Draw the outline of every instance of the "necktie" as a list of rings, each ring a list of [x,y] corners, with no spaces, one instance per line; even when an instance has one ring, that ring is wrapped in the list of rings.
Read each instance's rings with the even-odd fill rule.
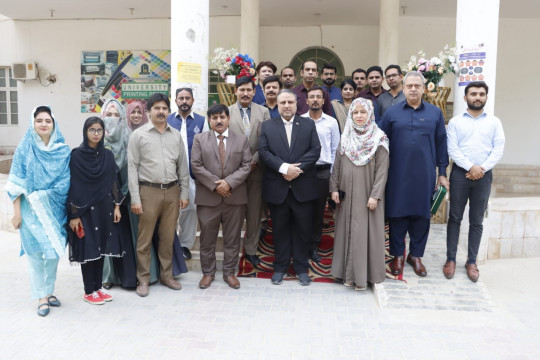
[[[224,171],[225,153],[225,149],[224,140],[225,136],[223,135],[218,135],[219,143],[219,152],[221,164],[222,174],[222,179],[224,176]]]
[[[247,137],[249,137],[250,133],[250,125],[249,118],[247,112],[247,108],[242,108],[242,114],[243,112],[242,119],[244,130],[244,132]]]
[[[290,148],[291,143],[292,125],[292,121],[288,121],[286,122],[285,123],[285,127],[288,143]]]

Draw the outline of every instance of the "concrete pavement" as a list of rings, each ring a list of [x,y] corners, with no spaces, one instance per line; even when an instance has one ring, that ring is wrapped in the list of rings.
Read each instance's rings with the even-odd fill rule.
[[[0,359],[301,359],[461,359],[536,359],[540,354],[540,290],[536,274],[540,258],[490,261],[480,267],[480,282],[476,284],[461,280],[462,274],[456,274],[456,279],[448,281],[440,274],[442,264],[428,263],[428,276],[425,280],[434,287],[457,286],[469,289],[483,289],[475,303],[479,311],[450,306],[436,310],[418,306],[379,306],[374,291],[356,292],[339,284],[314,283],[308,287],[302,287],[294,280],[279,286],[271,285],[269,280],[241,278],[241,289],[231,290],[223,281],[219,272],[210,289],[202,290],[197,287],[201,274],[193,271],[180,277],[182,291],[173,291],[161,285],[151,285],[149,297],[140,298],[133,291],[115,287],[110,291],[115,298],[111,303],[97,306],[83,302],[82,280],[79,266],[70,266],[66,256],[60,262],[55,293],[63,303],[61,308],[53,308],[47,317],[41,318],[36,315],[36,302],[30,298],[26,258],[19,256],[18,233],[0,231],[0,324]],[[413,286],[418,286],[418,280],[406,266],[407,283],[387,280],[383,286],[401,288],[406,304],[415,302]],[[440,248],[443,232],[435,226],[428,243]],[[444,300],[446,296],[442,293],[437,296]],[[429,292],[419,296],[430,297]]]

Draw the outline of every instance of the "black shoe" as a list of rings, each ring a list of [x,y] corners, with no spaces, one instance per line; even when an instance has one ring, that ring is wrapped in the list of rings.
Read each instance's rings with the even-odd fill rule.
[[[317,250],[314,250],[310,251],[310,257],[312,260],[313,261],[319,263],[321,260],[321,256],[319,255]]]
[[[247,255],[246,253],[245,258],[254,266],[255,266],[259,265],[261,261],[258,255]]]
[[[310,285],[311,281],[311,280],[307,273],[301,273],[303,274],[299,274],[298,277],[300,285],[305,286],[306,286]]]
[[[274,273],[271,278],[271,283],[275,285],[281,285],[283,282],[283,278],[285,275],[285,273],[279,272],[274,272]]]
[[[110,290],[113,286],[113,284],[111,283],[103,283],[103,288],[107,289],[105,290]]]
[[[187,247],[182,247],[183,258],[184,257],[186,259],[191,259],[192,257],[192,255],[190,251]]]

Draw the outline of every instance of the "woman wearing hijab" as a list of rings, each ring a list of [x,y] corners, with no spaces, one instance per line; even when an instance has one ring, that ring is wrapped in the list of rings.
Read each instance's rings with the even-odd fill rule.
[[[342,100],[334,99],[331,103],[333,107],[335,115],[340,127],[341,132],[343,132],[349,111],[350,106],[355,96],[357,85],[353,80],[349,79],[344,79],[340,85],[341,91],[341,96]]]
[[[386,277],[385,262],[384,205],[384,195],[389,163],[389,150],[388,139],[382,130],[376,126],[372,102],[368,99],[358,98],[352,102],[347,120],[345,124],[336,156],[330,181],[330,190],[332,198],[339,205],[336,210],[336,223],[334,251],[331,273],[334,277],[342,279],[345,286],[350,287],[356,285],[354,290],[365,290],[368,283],[381,283]]]
[[[104,123],[104,133],[103,135],[105,148],[112,152],[117,167],[117,171],[123,196],[128,197],[127,162],[127,146],[131,132],[129,118],[122,104],[117,99],[109,99],[104,104],[102,108],[101,117]],[[103,281],[103,287],[109,290],[113,284],[118,284],[126,288],[136,287],[137,283],[136,272],[136,261],[129,213],[130,213],[127,200],[119,207],[122,215],[119,226],[119,238],[123,248],[126,253],[122,258],[114,257],[104,258]],[[140,118],[139,124],[143,122],[144,111]]]
[[[49,106],[40,106],[34,109],[30,127],[16,149],[5,189],[13,202],[14,215],[11,221],[14,227],[19,230],[21,238],[21,250],[20,255],[27,254],[30,274],[31,293],[33,298],[38,300],[38,316],[46,316],[49,312],[50,306],[59,307],[62,303],[53,295],[59,258],[64,254],[66,243],[66,204],[70,181],[69,163],[70,157],[70,149],[66,144]]]
[[[141,102],[137,101],[133,101],[128,105],[127,110],[127,123],[130,129],[133,131],[140,127],[148,122],[147,113],[146,115],[145,106]]]
[[[119,228],[118,224],[121,218],[120,205],[124,199],[117,176],[115,158],[111,151],[104,148],[104,123],[99,117],[91,117],[86,120],[83,129],[83,143],[77,148],[73,149],[70,163],[71,177],[71,183],[69,191],[68,207],[70,234],[70,261],[81,263],[85,294],[83,298],[87,303],[99,305],[112,300],[112,296],[102,289],[103,263],[105,256],[122,257],[124,253],[119,237]]]

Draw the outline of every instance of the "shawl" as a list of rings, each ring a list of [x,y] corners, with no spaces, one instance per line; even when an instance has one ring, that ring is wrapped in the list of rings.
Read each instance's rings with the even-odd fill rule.
[[[105,134],[104,136],[105,148],[111,150],[114,156],[115,161],[119,169],[122,169],[127,163],[127,147],[131,131],[128,127],[126,120],[126,111],[122,104],[117,99],[109,99],[103,105],[101,113],[101,117],[105,125]],[[107,109],[113,105],[116,107],[121,118],[113,117],[106,117]]]
[[[341,138],[340,154],[345,155],[357,166],[362,166],[367,164],[375,155],[378,146],[382,146],[388,150],[389,148],[389,142],[385,133],[379,128],[375,122],[374,110],[371,100],[362,98],[357,98],[352,102],[343,132]],[[359,126],[352,120],[352,114],[357,105],[362,105],[368,112],[368,118],[364,125]]]
[[[86,120],[83,129],[83,143],[78,147],[73,149],[70,162],[71,178],[71,184],[69,190],[69,215],[70,219],[81,217],[92,205],[99,203],[111,192],[116,193],[117,181],[116,166],[114,157],[111,151],[104,147],[104,136],[95,148],[88,146],[87,130],[94,122],[90,121],[96,118],[90,118]]]
[[[66,226],[67,221],[66,204],[70,181],[69,163],[70,159],[70,147],[64,143],[64,138],[59,129],[57,121],[52,114],[54,125],[49,142],[46,146],[34,128],[34,108],[31,115],[30,127],[25,134],[16,149],[5,189],[12,201],[21,196],[21,208],[22,224],[20,230],[22,245],[20,254],[43,252],[46,259],[54,259],[64,255],[66,243]]]
[[[331,102],[334,112],[336,116],[334,117],[337,119],[340,126],[340,131],[343,132],[345,123],[346,123],[347,118],[349,110],[349,107],[345,105],[343,101],[335,99],[331,101]]]
[[[133,101],[128,105],[127,112],[127,123],[130,129],[133,131],[140,127],[148,122],[147,114],[145,109],[142,103],[138,101]],[[142,120],[140,124],[138,125],[133,124],[130,119],[132,111],[135,109],[138,108],[142,115]]]

